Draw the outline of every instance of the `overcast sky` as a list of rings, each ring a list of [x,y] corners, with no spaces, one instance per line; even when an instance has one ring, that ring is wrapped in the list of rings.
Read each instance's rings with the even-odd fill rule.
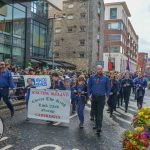
[[[131,13],[131,15],[130,19],[136,32],[139,36],[139,51],[145,52],[149,53],[149,58],[150,56],[150,0],[104,0],[106,4],[106,2],[113,2],[126,1],[127,4]]]

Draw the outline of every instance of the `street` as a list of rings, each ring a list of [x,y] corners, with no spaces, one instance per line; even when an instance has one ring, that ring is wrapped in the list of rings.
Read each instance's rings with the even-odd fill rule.
[[[50,150],[52,149],[73,150],[121,150],[121,135],[124,130],[131,128],[131,120],[132,114],[136,112],[137,108],[136,107],[136,102],[133,98],[132,94],[128,113],[126,115],[124,112],[124,108],[122,107],[117,109],[117,113],[116,111],[112,120],[106,112],[107,107],[105,109],[102,133],[100,137],[97,137],[94,130],[92,128],[94,124],[89,118],[90,112],[90,106],[86,106],[85,113],[85,127],[83,130],[78,128],[78,119],[76,115],[70,116],[70,124],[59,124],[57,123],[51,124],[47,122],[35,120],[26,121],[26,113],[27,113],[25,109],[20,110],[15,113],[15,118],[11,119],[7,110],[2,116],[4,120],[5,127],[5,131],[3,139],[2,138],[0,142],[0,146],[1,150],[8,150],[6,149],[15,150],[32,150],[30,149],[36,150],[41,147],[41,149]],[[144,105],[149,105],[148,98],[150,95],[150,93],[147,89],[145,98]],[[45,148],[44,148],[40,145],[45,145]]]

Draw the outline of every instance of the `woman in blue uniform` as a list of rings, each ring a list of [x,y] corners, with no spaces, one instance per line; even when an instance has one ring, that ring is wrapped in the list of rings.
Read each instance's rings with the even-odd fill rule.
[[[84,124],[84,111],[86,98],[87,90],[87,84],[86,86],[85,81],[83,77],[81,75],[78,79],[77,83],[76,88],[74,91],[74,92],[76,95],[76,100],[77,112],[79,119],[80,122],[79,127],[81,128],[85,127],[83,126]]]

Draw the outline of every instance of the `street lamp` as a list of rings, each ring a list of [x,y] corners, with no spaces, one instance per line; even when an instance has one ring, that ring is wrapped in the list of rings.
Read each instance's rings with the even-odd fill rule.
[[[54,47],[55,37],[55,19],[57,19],[62,18],[62,19],[66,18],[66,16],[64,13],[62,16],[58,16],[58,18],[55,13],[54,15],[51,19],[50,17],[49,20],[53,20],[52,25],[53,23],[52,36],[51,41],[52,55],[52,69],[54,69],[55,57]]]

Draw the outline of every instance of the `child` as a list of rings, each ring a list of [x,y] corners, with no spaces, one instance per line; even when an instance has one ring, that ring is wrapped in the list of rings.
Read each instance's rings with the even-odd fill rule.
[[[24,90],[25,96],[26,105],[28,108],[28,103],[30,95],[30,90],[31,88],[35,88],[35,86],[33,86],[32,81],[32,79],[30,78],[27,79],[28,86],[27,87],[26,86]]]
[[[77,83],[76,79],[73,79],[71,83],[71,97],[72,111],[73,115],[74,114],[76,110],[76,95],[74,91],[76,91],[76,81]]]
[[[76,100],[77,112],[80,122],[79,127],[81,128],[85,127],[83,126],[84,124],[84,110],[86,98],[86,96],[85,96],[87,92],[87,85],[86,85],[83,77],[81,75],[78,79],[76,87],[76,90],[74,90],[74,94],[75,92],[77,96],[76,95]]]

